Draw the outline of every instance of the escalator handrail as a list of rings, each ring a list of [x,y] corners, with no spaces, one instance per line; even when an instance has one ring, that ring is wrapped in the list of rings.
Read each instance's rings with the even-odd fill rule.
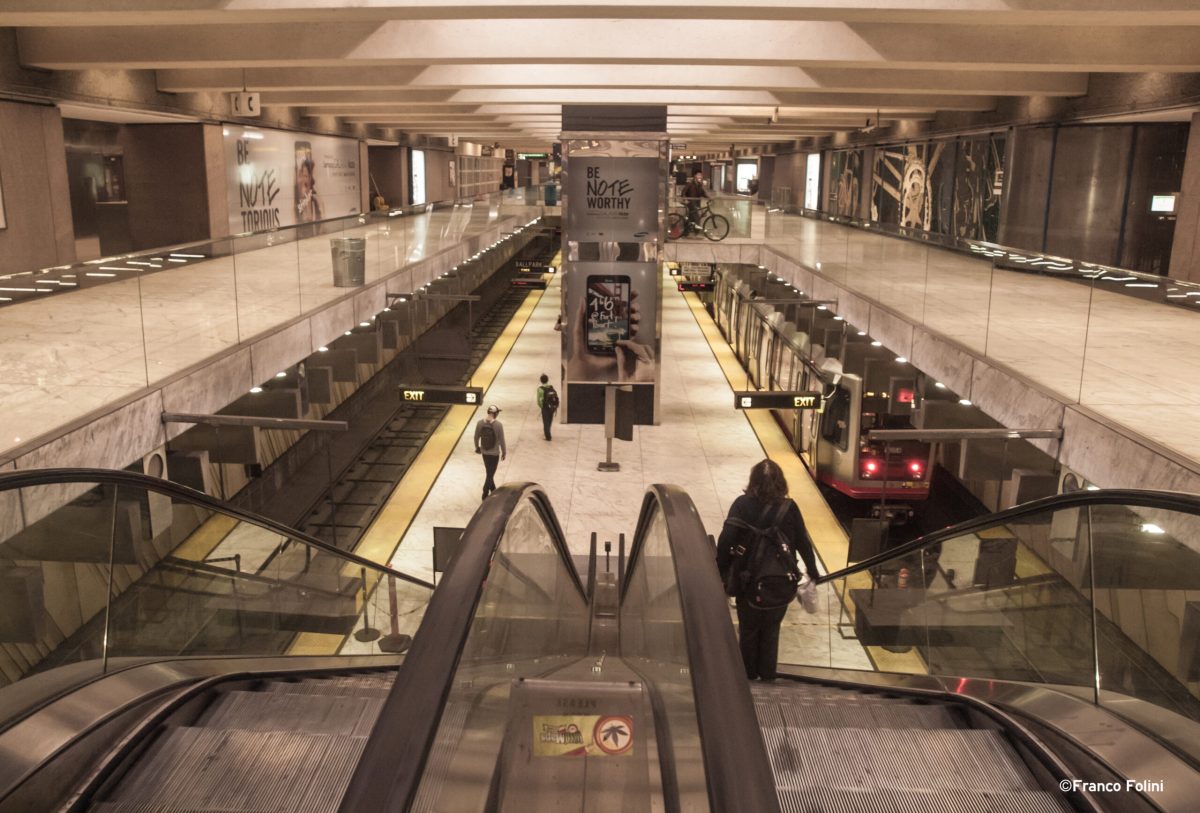
[[[1085,490],[1060,494],[1025,503],[997,512],[978,517],[929,533],[836,571],[814,578],[815,583],[824,584],[873,568],[938,543],[1033,515],[1052,511],[1108,505],[1115,505],[1171,511],[1200,516],[1200,495],[1178,492],[1132,489],[1107,489],[1090,491]]]
[[[539,486],[527,483],[500,486],[475,512],[462,535],[459,553],[435,590],[397,678],[374,727],[339,809],[340,813],[354,813],[365,810],[399,813],[408,809],[417,793],[445,708],[490,569],[511,516],[524,501],[532,501],[550,533],[551,540],[583,603],[587,603],[586,591],[573,562],[564,535],[548,499]]]
[[[775,783],[729,613],[729,608],[716,566],[716,555],[695,505],[686,491],[677,486],[654,484],[645,495],[621,589],[622,603],[641,562],[645,538],[655,514],[661,510],[665,522],[679,595],[688,662],[704,764],[710,809],[722,813],[740,811],[769,813],[780,810]]]
[[[433,583],[342,549],[269,518],[232,505],[207,494],[177,483],[143,474],[118,470],[83,468],[46,468],[0,473],[0,493],[19,489],[54,485],[85,484],[108,484],[142,489],[177,498],[238,520],[259,526],[380,574],[430,589],[435,588]]]

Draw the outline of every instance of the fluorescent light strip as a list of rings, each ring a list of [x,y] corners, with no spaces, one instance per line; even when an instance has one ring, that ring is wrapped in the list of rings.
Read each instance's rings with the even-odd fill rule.
[[[92,277],[116,277],[117,275],[113,273],[87,272],[85,276]]]

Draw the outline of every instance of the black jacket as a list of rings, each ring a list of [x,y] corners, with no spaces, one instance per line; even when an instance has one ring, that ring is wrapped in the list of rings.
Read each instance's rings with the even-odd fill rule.
[[[717,551],[717,566],[723,577],[733,561],[733,550],[740,543],[749,541],[750,532],[730,525],[728,519],[739,519],[753,526],[764,527],[770,524],[778,508],[778,503],[767,506],[749,495],[743,494],[736,498],[730,509],[729,514],[720,534]],[[785,534],[793,543],[793,547],[798,553],[810,577],[814,578],[818,575],[815,554],[802,517],[794,501],[787,499],[788,507],[780,524]]]

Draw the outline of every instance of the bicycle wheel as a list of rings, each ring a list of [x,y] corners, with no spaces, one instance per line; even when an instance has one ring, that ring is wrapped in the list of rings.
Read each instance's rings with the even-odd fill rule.
[[[730,229],[729,220],[722,215],[716,214],[711,214],[703,220],[702,231],[707,238],[713,241],[720,241],[724,239],[728,236]]]
[[[680,213],[673,212],[669,214],[667,236],[668,240],[677,240],[684,234],[686,223],[686,219]]]

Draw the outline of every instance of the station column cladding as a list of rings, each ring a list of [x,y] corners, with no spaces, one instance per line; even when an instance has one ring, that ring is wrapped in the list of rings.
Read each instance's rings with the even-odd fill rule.
[[[565,415],[568,423],[602,423],[604,419],[604,386],[615,383],[632,385],[636,424],[656,424],[659,420],[659,385],[662,324],[662,255],[665,238],[669,141],[666,129],[666,107],[564,106],[562,110],[563,198],[562,316],[566,326],[562,333]]]

